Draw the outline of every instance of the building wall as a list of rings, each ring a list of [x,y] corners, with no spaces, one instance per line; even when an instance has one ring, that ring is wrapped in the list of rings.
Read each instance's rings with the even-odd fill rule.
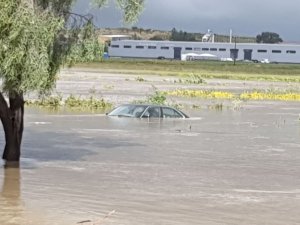
[[[237,43],[236,45],[233,43],[221,43],[199,42],[185,42],[163,41],[152,41],[130,40],[123,40],[119,41],[112,41],[109,50],[110,57],[123,57],[146,58],[157,58],[162,57],[168,59],[174,59],[174,47],[180,47],[182,53],[195,53],[200,54],[207,53],[215,55],[219,58],[233,58],[232,51],[238,51],[237,60],[244,60],[245,55],[244,50],[248,51],[248,56],[251,51],[251,60],[256,60],[260,61],[266,59],[270,61],[292,63],[300,63],[300,45],[276,44],[267,44],[245,43]]]

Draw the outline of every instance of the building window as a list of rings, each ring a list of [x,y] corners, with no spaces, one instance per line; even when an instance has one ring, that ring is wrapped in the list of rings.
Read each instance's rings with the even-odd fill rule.
[[[294,50],[287,50],[286,53],[289,54],[296,54],[296,51]]]
[[[192,50],[192,47],[186,47],[185,50]]]
[[[260,53],[267,53],[267,50],[262,49],[258,49],[257,52]]]
[[[226,48],[219,48],[219,51],[224,51],[222,52],[226,51]]]
[[[203,51],[209,51],[209,48],[202,48]]]
[[[156,49],[156,46],[148,46],[148,49]]]
[[[281,53],[281,50],[272,50],[272,53]]]
[[[111,45],[112,48],[119,48],[119,45]]]
[[[131,48],[131,45],[124,45],[124,48]]]
[[[136,46],[136,49],[144,49],[144,46]]]
[[[210,48],[210,51],[217,51],[217,48]]]
[[[168,50],[170,48],[166,46],[162,46],[161,49],[164,50]]]
[[[201,51],[201,48],[194,48],[195,51]]]

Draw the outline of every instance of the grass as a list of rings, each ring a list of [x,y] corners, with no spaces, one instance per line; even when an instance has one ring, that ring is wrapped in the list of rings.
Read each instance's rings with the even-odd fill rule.
[[[178,82],[178,83],[189,84],[203,84],[207,83],[205,81],[200,75],[191,73],[191,74],[186,77],[182,79],[180,79],[177,81],[175,81],[175,83]]]
[[[105,72],[133,74],[152,74],[164,76],[166,75],[182,77],[183,78],[193,75],[194,76],[201,77],[201,79],[209,79],[213,78],[222,79],[245,80],[259,80],[272,81],[295,82],[300,82],[300,64],[264,64],[237,62],[235,66],[230,62],[199,61],[189,62],[165,60],[151,60],[129,59],[111,59],[109,60],[105,60],[101,62],[88,63],[84,64],[78,64],[77,67],[80,67],[92,69],[98,69]]]

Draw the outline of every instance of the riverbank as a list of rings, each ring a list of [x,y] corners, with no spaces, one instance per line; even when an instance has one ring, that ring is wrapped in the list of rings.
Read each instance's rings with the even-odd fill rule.
[[[78,98],[88,98],[92,97],[97,99],[101,99],[112,104],[113,106],[121,104],[144,101],[157,92],[167,92],[181,90],[206,91],[210,93],[211,91],[223,93],[231,93],[235,95],[240,95],[244,93],[262,92],[279,93],[288,93],[286,92],[300,94],[300,83],[290,82],[266,81],[251,81],[239,80],[217,79],[204,79],[194,76],[190,77],[164,76],[153,74],[129,74],[108,72],[104,69],[73,67],[62,70],[59,76],[56,87],[53,91],[53,95],[60,96],[65,99],[72,95]],[[221,105],[225,107],[237,107],[237,105],[244,105],[254,101],[261,102],[257,99],[242,100],[234,98],[225,99],[220,96],[220,98],[190,97],[185,96],[167,95],[167,100],[168,104],[175,105],[181,105],[188,108],[209,108],[217,105]],[[274,100],[266,99],[269,102]]]

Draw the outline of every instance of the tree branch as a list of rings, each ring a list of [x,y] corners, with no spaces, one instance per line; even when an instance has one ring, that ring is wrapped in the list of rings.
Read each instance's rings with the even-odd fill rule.
[[[63,12],[63,13],[68,15],[71,16],[79,17],[80,18],[87,21],[91,21],[93,18],[93,16],[91,14],[83,15],[72,12],[66,11]]]

